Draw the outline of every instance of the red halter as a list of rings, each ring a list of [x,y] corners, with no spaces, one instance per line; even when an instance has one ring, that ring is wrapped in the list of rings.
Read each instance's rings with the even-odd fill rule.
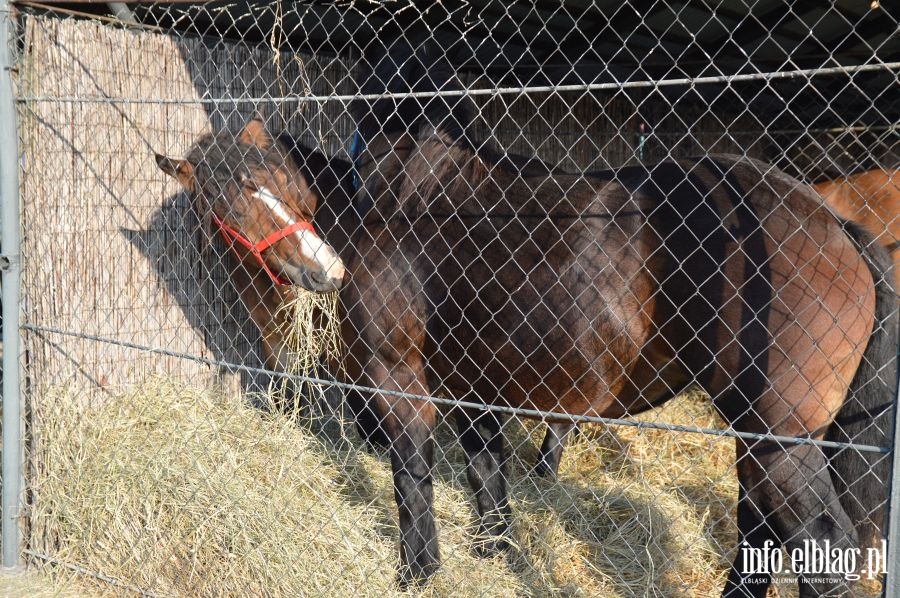
[[[273,272],[262,256],[262,252],[269,248],[277,242],[299,231],[306,230],[315,234],[315,229],[310,222],[303,220],[294,223],[269,235],[255,244],[238,231],[227,224],[213,213],[212,218],[223,238],[230,244],[237,242],[248,250],[258,261],[261,267],[276,285],[291,285],[291,281]]]

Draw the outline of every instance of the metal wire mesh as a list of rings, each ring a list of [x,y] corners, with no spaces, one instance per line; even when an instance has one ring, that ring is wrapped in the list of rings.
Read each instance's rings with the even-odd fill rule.
[[[86,592],[162,596],[304,595],[607,596],[764,596],[771,581],[781,595],[844,595],[853,584],[857,595],[880,595],[887,565],[886,518],[896,399],[897,303],[890,266],[899,238],[897,14],[878,6],[664,2],[644,11],[630,3],[352,2],[87,5],[81,12],[29,2],[15,5],[14,70],[21,166],[24,370],[27,380],[25,559]],[[343,350],[320,356],[342,332]],[[315,303],[305,288],[340,300]]]

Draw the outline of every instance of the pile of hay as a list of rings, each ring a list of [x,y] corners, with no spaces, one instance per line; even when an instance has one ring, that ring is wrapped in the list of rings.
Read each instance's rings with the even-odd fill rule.
[[[379,518],[375,505],[356,502],[346,496],[346,474],[353,466],[334,461],[345,456],[299,429],[294,419],[247,408],[240,400],[157,380],[96,409],[82,409],[77,398],[62,391],[42,403],[48,407],[41,414],[39,468],[33,484],[34,497],[32,542],[61,560],[158,594],[182,596],[309,595],[350,592],[364,582],[377,591],[388,591],[391,577],[369,570],[373,563],[390,562],[390,545],[374,541]]]
[[[242,399],[156,380],[95,408],[86,409],[76,396],[59,389],[41,401],[36,477],[32,480],[31,549],[155,594],[170,596],[375,596],[606,596],[651,595],[697,597],[719,595],[731,557],[723,551],[735,542],[731,517],[737,489],[732,472],[733,442],[694,435],[621,428],[586,427],[568,448],[557,484],[528,475],[544,426],[511,422],[507,430],[513,453],[510,473],[514,547],[504,556],[483,560],[471,554],[473,514],[460,446],[444,424],[439,426],[435,497],[444,566],[430,587],[404,594],[395,589],[398,534],[388,458],[366,452],[351,433],[314,431],[294,418],[248,407]],[[688,397],[651,417],[709,426],[716,420],[702,401]],[[114,594],[124,591],[82,575],[84,583]]]

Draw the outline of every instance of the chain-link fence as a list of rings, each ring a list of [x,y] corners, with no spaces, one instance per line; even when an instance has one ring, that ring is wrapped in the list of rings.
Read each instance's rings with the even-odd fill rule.
[[[896,10],[876,3],[660,2],[649,7],[609,2],[347,2],[270,3],[3,5],[13,94],[3,120],[4,213],[4,565],[23,560],[90,595],[213,596],[538,596],[891,595],[898,556],[890,537],[897,377],[897,297],[891,258],[900,242],[900,42]],[[21,407],[23,459],[16,453]]]

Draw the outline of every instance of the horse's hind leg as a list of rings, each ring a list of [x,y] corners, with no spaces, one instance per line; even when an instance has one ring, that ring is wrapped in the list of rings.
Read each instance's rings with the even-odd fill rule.
[[[820,447],[812,445],[780,445],[769,440],[752,446],[739,461],[738,470],[742,487],[746,490],[745,503],[762,521],[762,525],[770,528],[788,549],[783,569],[799,568],[798,574],[799,596],[805,598],[824,596],[848,596],[851,590],[846,575],[857,571],[826,572],[825,564],[834,560],[830,555],[825,555],[825,563],[794,563],[791,556],[809,554],[810,549],[827,550],[845,555],[854,554],[857,547],[856,534],[849,517],[843,509],[831,479],[826,459]]]
[[[550,479],[556,479],[558,470],[568,434],[575,428],[575,424],[555,422],[547,424],[547,431],[540,450],[540,455],[534,469],[536,475]]]
[[[460,409],[456,411],[456,419],[461,442],[466,454],[467,474],[468,480],[475,494],[479,519],[476,547],[476,552],[483,556],[490,555],[504,549],[508,546],[505,536],[508,528],[509,508],[506,486],[506,458],[500,416],[492,412],[468,412]]]

